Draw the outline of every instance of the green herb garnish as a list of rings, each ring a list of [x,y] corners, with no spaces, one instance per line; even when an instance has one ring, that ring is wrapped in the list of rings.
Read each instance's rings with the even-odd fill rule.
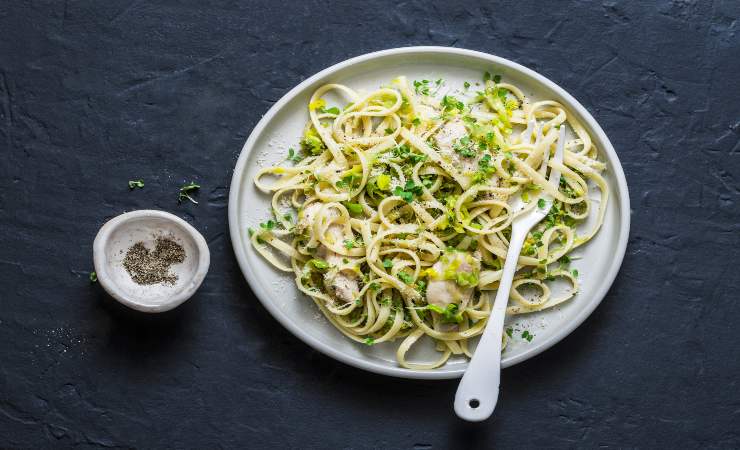
[[[251,239],[255,233],[255,231],[252,227],[248,228],[248,234]],[[257,239],[256,239],[259,244],[264,244],[264,240],[262,239],[258,236]]]
[[[144,187],[144,183],[143,179],[140,179],[136,180],[129,180],[128,182],[128,186],[130,190],[132,190],[136,188],[140,188],[140,189]]]
[[[410,203],[413,199],[414,195],[420,195],[423,191],[421,185],[415,185],[412,180],[407,180],[407,181],[404,187],[396,186],[393,192],[393,195],[401,197],[405,202]]]
[[[478,162],[479,169],[473,175],[472,180],[474,184],[482,183],[488,180],[492,174],[496,172],[496,168],[491,165],[491,155],[485,153]]]
[[[444,112],[450,112],[453,110],[457,110],[461,112],[464,110],[465,106],[463,102],[452,96],[445,95],[442,100],[441,104],[444,108]]]
[[[325,261],[321,259],[315,258],[316,259],[312,259],[307,262],[307,266],[312,266],[316,269],[320,271],[324,271],[330,267],[328,263],[328,262]]]
[[[332,108],[324,109],[326,108],[321,108],[319,111],[322,113],[326,113],[335,115],[339,115],[340,113],[340,109],[337,107],[330,107]]]
[[[191,182],[181,187],[179,191],[178,199],[178,203],[180,203],[186,199],[190,201],[195,204],[199,204],[196,200],[192,198],[190,194],[200,189],[200,185],[192,181]]]
[[[413,277],[405,272],[403,271],[399,271],[397,275],[399,279],[401,279],[404,283],[409,284],[413,281]]]
[[[357,203],[343,202],[343,204],[351,214],[361,214],[363,213],[363,209],[361,204]]]
[[[413,85],[417,94],[421,94],[427,96],[428,96],[430,92],[429,89],[429,80],[414,80]]]
[[[427,158],[427,156],[423,154],[412,153],[411,148],[406,144],[405,144],[394,147],[392,150],[393,157],[404,160],[408,160],[415,164],[421,161],[425,161]]]
[[[453,144],[453,150],[459,154],[464,157],[473,157],[478,153],[474,146],[471,145],[471,141],[470,136],[466,135],[459,139],[457,143]]]
[[[293,148],[289,148],[288,153],[288,160],[292,161],[293,162],[300,162],[303,158],[300,153],[296,152]]]
[[[459,312],[459,306],[455,303],[450,304],[444,309],[436,305],[430,304],[426,305],[423,309],[434,311],[442,316],[442,321],[446,323],[459,323],[463,321],[462,312]]]

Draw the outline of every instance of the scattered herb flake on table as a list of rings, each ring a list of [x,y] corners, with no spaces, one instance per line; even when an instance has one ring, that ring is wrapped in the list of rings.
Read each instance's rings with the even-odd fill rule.
[[[134,190],[136,188],[142,189],[145,185],[143,179],[138,179],[136,180],[129,180],[128,182],[128,186],[130,190]]]
[[[200,185],[192,181],[187,184],[182,186],[179,191],[178,199],[178,203],[180,203],[186,199],[190,201],[195,204],[199,204],[196,200],[191,197],[191,194],[200,189]]]

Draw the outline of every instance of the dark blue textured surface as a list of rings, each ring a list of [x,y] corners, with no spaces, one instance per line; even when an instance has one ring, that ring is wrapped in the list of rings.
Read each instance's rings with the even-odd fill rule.
[[[395,448],[420,449],[565,447],[740,448],[740,346],[737,332],[740,243],[740,70],[739,1],[585,2],[385,2],[370,0],[330,8],[319,1],[275,2],[17,1],[0,3],[0,320],[0,447]],[[455,383],[397,380],[361,372],[319,355],[278,326],[254,298],[238,270],[229,242],[226,213],[229,178],[238,153],[251,128],[275,100],[304,78],[340,60],[378,49],[421,44],[467,47],[509,58],[548,76],[578,98],[602,125],[618,152],[627,175],[633,207],[631,238],[622,270],[604,303],[576,332],[543,355],[503,372],[501,401],[494,419],[478,426],[459,422],[451,411]],[[199,293],[176,311],[152,318],[124,310],[87,281],[93,237],[102,223],[123,211],[153,207],[178,213],[206,235],[212,254],[211,270]],[[192,179],[203,184],[198,205],[176,205],[178,186]],[[127,180],[142,177],[146,189],[128,192]]]

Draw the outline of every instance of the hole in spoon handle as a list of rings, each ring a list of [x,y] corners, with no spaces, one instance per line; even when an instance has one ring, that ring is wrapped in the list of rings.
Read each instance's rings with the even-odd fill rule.
[[[492,414],[496,406],[498,390],[494,390],[492,396],[488,395],[484,396],[480,395],[470,395],[458,396],[455,400],[455,413],[463,420],[476,422],[488,419]]]

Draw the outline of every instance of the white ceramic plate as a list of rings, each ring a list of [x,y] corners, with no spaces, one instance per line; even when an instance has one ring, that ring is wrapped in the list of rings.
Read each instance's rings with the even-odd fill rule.
[[[443,78],[449,88],[460,88],[464,81],[479,82],[484,71],[502,75],[503,79],[518,86],[532,99],[554,99],[561,103],[584,124],[608,165],[605,177],[612,191],[603,227],[593,240],[573,253],[582,257],[571,265],[580,271],[581,290],[574,298],[560,307],[510,320],[507,325],[514,329],[514,336],[503,354],[503,368],[530,358],[557,343],[586,319],[605,296],[621,265],[627,242],[630,219],[629,198],[624,174],[616,153],[600,126],[581,104],[553,82],[529,69],[505,59],[480,52],[444,47],[408,47],[375,52],[347,60],[322,71],[299,84],[279,100],[258,123],[245,143],[234,170],[229,199],[229,225],[234,250],[241,269],[255,294],[274,317],[301,340],[329,356],[359,368],[382,374],[410,378],[439,379],[460,377],[467,366],[466,358],[451,358],[445,366],[429,372],[399,368],[395,358],[397,343],[384,343],[370,347],[350,341],[324,319],[311,300],[296,289],[292,275],[274,270],[249,244],[247,230],[268,218],[271,196],[263,194],[254,187],[253,178],[259,168],[282,161],[291,146],[296,148],[308,117],[307,110],[308,99],[317,87],[330,82],[343,83],[355,89],[372,90],[400,75],[406,75],[410,80]],[[410,354],[412,360],[434,360],[438,355],[429,343]],[[535,336],[530,343],[520,337],[525,329]]]

